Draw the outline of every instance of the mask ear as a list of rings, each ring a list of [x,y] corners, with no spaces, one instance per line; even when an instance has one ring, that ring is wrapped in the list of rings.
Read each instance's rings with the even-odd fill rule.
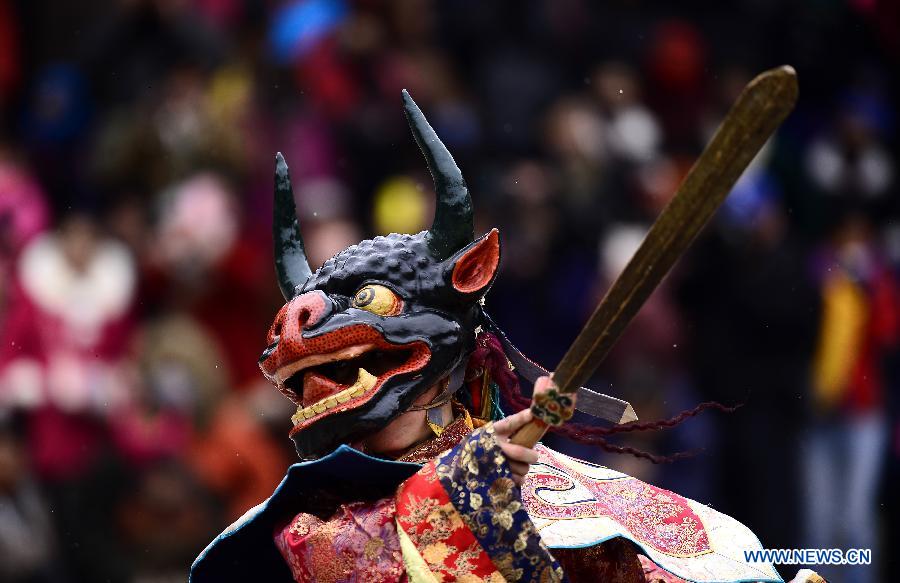
[[[451,272],[451,282],[455,290],[464,294],[484,293],[497,275],[500,255],[499,234],[498,229],[492,229],[490,232],[455,254],[448,262],[452,265]]]

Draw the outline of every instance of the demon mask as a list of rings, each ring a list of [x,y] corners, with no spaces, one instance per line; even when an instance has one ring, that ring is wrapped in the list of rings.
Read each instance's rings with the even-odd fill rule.
[[[280,154],[276,158],[274,235],[276,271],[286,301],[268,332],[268,345],[259,362],[264,375],[298,406],[291,435],[300,458],[311,459],[325,454],[341,443],[349,443],[378,430],[411,406],[414,400],[437,383],[457,378],[475,344],[475,331],[484,316],[479,302],[495,278],[499,261],[499,236],[495,229],[475,241],[471,198],[458,166],[407,92],[402,92],[408,122],[433,176],[437,198],[434,222],[428,230],[414,235],[394,234],[363,241],[340,252],[314,272],[308,264],[300,232],[287,165]]]

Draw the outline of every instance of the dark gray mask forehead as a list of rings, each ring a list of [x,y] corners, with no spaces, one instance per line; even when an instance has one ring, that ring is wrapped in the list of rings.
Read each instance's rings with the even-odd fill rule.
[[[354,288],[369,280],[376,280],[390,284],[409,299],[428,295],[445,286],[443,264],[432,256],[424,232],[415,235],[401,234],[392,234],[362,241],[340,252],[321,266],[298,292],[302,293],[316,288],[331,293],[341,293],[349,295],[355,292]]]

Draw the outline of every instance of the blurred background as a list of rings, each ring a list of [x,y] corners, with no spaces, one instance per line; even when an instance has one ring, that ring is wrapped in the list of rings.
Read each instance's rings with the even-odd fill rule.
[[[710,399],[744,406],[733,414],[707,413],[676,428],[617,441],[662,454],[693,450],[694,458],[660,466],[551,439],[555,447],[636,475],[727,512],[751,527],[767,547],[872,548],[876,565],[854,570],[818,569],[834,581],[887,581],[898,533],[900,360],[898,356],[900,245],[896,118],[900,61],[900,4],[886,0],[607,1],[563,0],[476,1],[472,0],[0,0],[0,582],[183,582],[191,560],[222,527],[268,495],[294,458],[287,435],[291,406],[264,381],[256,365],[270,321],[281,304],[269,253],[273,155],[280,149],[290,162],[304,235],[314,265],[361,238],[392,231],[416,232],[429,223],[434,202],[430,177],[403,119],[399,89],[408,88],[457,159],[475,196],[478,231],[500,227],[503,249],[502,275],[487,299],[488,310],[527,355],[553,368],[610,282],[617,275],[745,83],[763,69],[790,62],[798,71],[802,95],[796,110],[741,179],[722,211],[644,308],[592,385],[632,401],[643,420],[661,419]]]

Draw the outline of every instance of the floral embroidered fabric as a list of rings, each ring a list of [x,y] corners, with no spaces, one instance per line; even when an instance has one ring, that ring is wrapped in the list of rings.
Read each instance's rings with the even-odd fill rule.
[[[302,512],[275,534],[275,542],[296,581],[396,583],[410,581],[463,581],[467,583],[511,581],[534,582],[562,581],[565,575],[570,581],[608,580],[622,583],[683,581],[672,572],[695,581],[773,581],[778,576],[769,565],[750,565],[737,560],[736,550],[760,545],[748,529],[703,505],[606,468],[575,460],[538,445],[539,461],[532,466],[521,492],[514,482],[489,424],[469,434],[465,422],[446,429],[443,435],[463,440],[454,446],[446,439],[436,438],[434,447],[444,450],[398,487],[396,496],[375,501],[343,504],[329,520]],[[418,572],[426,577],[408,573],[410,549]],[[637,555],[637,548],[653,560]]]
[[[395,521],[395,504],[393,498],[386,498],[373,503],[358,502],[341,506],[336,515],[326,521],[310,514],[300,513],[284,528],[275,533],[275,543],[287,563],[296,583],[397,583],[406,580]]]
[[[439,573],[444,581],[470,572],[484,580],[504,580],[512,582],[547,582],[564,580],[562,569],[542,542],[521,501],[520,494],[495,438],[492,425],[488,424],[472,433],[468,439],[430,463],[401,487],[397,499],[398,521],[434,572]]]
[[[545,466],[539,465],[527,476],[523,494],[530,513],[534,516],[559,520],[607,516],[614,519],[654,549],[672,556],[690,557],[710,552],[709,538],[702,522],[685,499],[679,495],[630,477],[614,480],[596,481],[578,473],[564,474],[556,468],[552,471],[544,471]],[[547,492],[573,491],[577,486],[584,490],[587,496],[575,504],[557,504],[547,501]],[[554,461],[557,468],[561,465],[545,448],[542,453]]]
[[[659,568],[644,572],[648,580],[679,581],[678,577],[700,583],[751,581],[781,582],[780,576],[771,564],[746,562],[744,551],[762,548],[759,541],[745,526],[705,505],[607,468],[572,458],[537,445],[538,461],[532,465],[522,488],[523,501],[544,542],[551,548],[593,548],[600,542],[618,538],[630,541]],[[652,564],[644,560],[645,568]]]

